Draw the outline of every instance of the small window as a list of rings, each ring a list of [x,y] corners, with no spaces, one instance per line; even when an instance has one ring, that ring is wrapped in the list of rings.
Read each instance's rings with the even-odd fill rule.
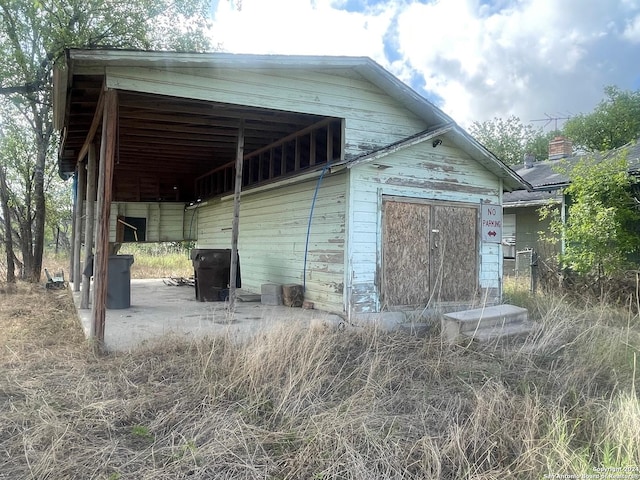
[[[116,232],[117,242],[121,243],[130,242],[146,242],[146,218],[142,217],[138,217],[118,216],[118,219]]]

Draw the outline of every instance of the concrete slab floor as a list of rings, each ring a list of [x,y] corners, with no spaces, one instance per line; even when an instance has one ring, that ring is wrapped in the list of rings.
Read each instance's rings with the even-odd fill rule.
[[[310,325],[312,321],[325,321],[334,324],[341,319],[337,316],[326,312],[281,306],[270,306],[262,305],[258,302],[237,302],[235,314],[231,317],[224,302],[200,302],[196,300],[194,288],[190,286],[170,286],[165,284],[162,279],[131,279],[131,307],[126,309],[107,309],[105,323],[105,348],[110,351],[130,351],[135,348],[158,340],[167,335],[193,339],[222,334],[228,334],[240,340],[259,333],[280,323]],[[91,309],[80,309],[80,292],[73,292],[75,305],[86,335],[89,336],[91,324]]]

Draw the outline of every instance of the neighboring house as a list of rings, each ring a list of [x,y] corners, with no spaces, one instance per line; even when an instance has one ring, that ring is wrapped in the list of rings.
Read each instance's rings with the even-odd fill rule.
[[[563,171],[580,161],[594,154],[573,154],[572,142],[564,137],[555,137],[550,144],[549,160],[523,163],[512,168],[533,187],[528,191],[517,191],[505,193],[503,209],[505,227],[503,231],[503,251],[505,258],[505,268],[509,269],[516,252],[533,249],[541,255],[546,256],[558,253],[561,246],[560,241],[553,247],[540,237],[550,235],[549,220],[540,220],[540,208],[549,205],[554,205],[563,212],[563,219],[566,212],[566,200],[565,189],[572,181]],[[603,158],[607,158],[626,150],[630,173],[636,173],[640,164],[640,140],[614,150],[597,155]]]
[[[136,241],[129,224],[136,227],[137,241],[196,240],[198,248],[231,248],[236,156],[243,157],[238,241],[243,289],[258,293],[264,283],[304,284],[306,297],[318,308],[348,316],[430,305],[469,305],[484,301],[495,304],[501,300],[502,254],[497,231],[483,232],[482,211],[500,216],[503,192],[529,187],[523,180],[437,108],[369,58],[174,53],[106,50],[69,50],[65,64],[55,74],[55,122],[62,135],[58,165],[63,176],[79,175],[81,184],[92,143],[96,145],[113,203],[108,231],[111,242]],[[109,210],[98,208],[98,222]],[[112,167],[112,184],[107,180]]]

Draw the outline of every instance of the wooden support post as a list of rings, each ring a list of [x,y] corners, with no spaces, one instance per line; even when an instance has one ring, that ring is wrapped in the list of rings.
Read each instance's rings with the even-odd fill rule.
[[[95,145],[91,144],[88,151],[87,174],[86,209],[85,222],[85,248],[84,265],[87,266],[92,260],[94,240],[95,205],[96,195],[96,152]],[[90,281],[90,277],[83,273],[80,308],[85,309],[89,309]]]
[[[73,292],[79,292],[82,279],[81,270],[81,253],[83,224],[82,220],[84,215],[84,199],[86,188],[86,171],[84,163],[78,163],[76,173],[77,177],[76,206],[74,210],[75,216],[74,221],[73,258]]]
[[[75,267],[74,268],[75,251],[74,253],[75,244],[74,240],[76,236],[76,224],[75,220],[77,213],[78,206],[77,197],[77,175],[74,175],[73,179],[74,185],[74,192],[73,207],[71,227],[72,231],[71,232],[70,253],[69,258],[69,283],[74,281],[74,275]]]
[[[109,227],[111,203],[117,117],[117,91],[108,89],[104,94],[105,99],[103,112],[98,189],[97,198],[97,212],[96,251],[94,261],[94,288],[92,312],[91,338],[95,340],[97,349],[101,350],[104,346],[104,339],[108,277],[109,241]]]
[[[240,205],[240,199],[242,184],[242,175],[244,151],[244,120],[241,118],[238,133],[236,158],[236,174],[235,179],[234,202],[232,228],[230,273],[229,288],[229,309],[233,312],[235,308],[236,296],[236,282],[238,267],[238,247],[239,227]]]

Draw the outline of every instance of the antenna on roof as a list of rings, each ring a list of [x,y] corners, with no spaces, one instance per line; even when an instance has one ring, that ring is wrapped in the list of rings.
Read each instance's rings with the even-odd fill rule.
[[[543,114],[547,117],[543,119],[539,119],[529,120],[532,122],[546,122],[542,128],[546,128],[551,122],[554,122],[554,131],[558,131],[558,121],[561,120],[567,120],[572,117],[554,117],[546,113]]]

